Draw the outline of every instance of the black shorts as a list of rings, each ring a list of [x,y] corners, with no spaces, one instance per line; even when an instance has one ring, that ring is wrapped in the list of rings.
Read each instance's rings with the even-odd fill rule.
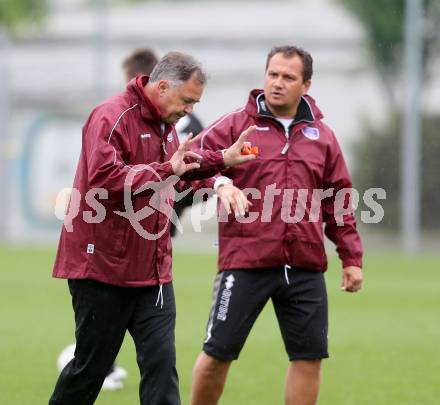
[[[203,349],[206,354],[218,359],[227,361],[237,359],[255,321],[267,302],[271,297],[284,342],[286,351],[290,360],[316,360],[328,357],[327,347],[328,317],[328,312],[326,288],[323,274],[286,266],[282,267],[238,270],[228,270],[220,273],[216,276],[213,292],[213,302],[207,326],[207,335],[205,339]]]

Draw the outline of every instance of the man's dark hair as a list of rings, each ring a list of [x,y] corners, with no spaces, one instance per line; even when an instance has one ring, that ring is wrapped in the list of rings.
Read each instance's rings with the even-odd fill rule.
[[[299,47],[293,46],[274,46],[269,53],[267,57],[266,66],[266,71],[270,61],[272,57],[276,54],[281,53],[284,57],[289,58],[295,56],[299,56],[303,63],[303,72],[302,70],[303,81],[311,80],[313,73],[313,61],[312,57],[308,52],[303,49]]]
[[[133,51],[123,62],[122,66],[126,71],[129,78],[133,78],[137,76],[142,74],[146,75],[150,75],[158,61],[156,55],[151,49],[145,48],[141,48]]]
[[[190,55],[178,52],[169,52],[160,60],[153,70],[150,76],[150,82],[153,83],[162,80],[166,80],[170,81],[172,85],[176,86],[188,80],[193,76],[203,86],[207,80],[207,76],[202,67],[200,62]]]

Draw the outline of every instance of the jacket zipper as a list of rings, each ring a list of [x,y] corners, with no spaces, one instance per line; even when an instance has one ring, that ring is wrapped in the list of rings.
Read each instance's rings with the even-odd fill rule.
[[[290,147],[290,129],[291,129],[293,125],[292,124],[290,125],[288,130],[286,130],[282,124],[275,118],[270,116],[263,116],[263,117],[268,119],[275,123],[277,127],[281,127],[284,133],[284,137],[286,138],[286,142],[281,151],[281,155],[286,155],[286,154]],[[302,122],[303,121],[298,121],[298,123]]]
[[[166,149],[166,145],[164,139],[162,139],[162,147],[164,154],[164,155],[168,155],[168,153]]]
[[[287,131],[286,131],[284,127],[276,118],[269,116],[261,116],[270,120],[271,120],[276,123],[276,125],[280,127],[284,130],[285,136],[287,139],[285,144],[281,151],[281,155],[285,155],[289,149],[290,147],[290,135],[289,131],[293,125],[291,125]],[[295,124],[299,124],[302,122],[310,123],[313,121],[304,120],[300,120],[300,121],[293,123]]]
[[[284,133],[284,137],[286,138],[286,142],[282,150],[281,151],[281,155],[285,155],[287,152],[290,146],[289,140],[290,140],[289,132],[285,130],[284,126],[276,119],[272,117],[268,116],[263,116],[263,118],[268,119],[275,123],[276,125],[277,126],[282,128]]]
[[[289,131],[290,127],[289,125],[289,129],[283,129],[285,130],[286,142],[281,152],[281,155],[285,155],[287,152],[290,146],[290,136]]]

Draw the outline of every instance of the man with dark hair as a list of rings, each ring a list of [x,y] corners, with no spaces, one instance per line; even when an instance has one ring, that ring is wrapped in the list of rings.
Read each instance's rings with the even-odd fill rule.
[[[124,59],[122,66],[125,76],[127,82],[133,78],[140,75],[150,75],[150,74],[158,62],[158,58],[152,50],[148,48],[140,48],[134,50],[131,54]]]
[[[140,75],[150,75],[157,62],[157,58],[154,52],[147,48],[145,48],[136,50],[123,61],[123,68],[127,82]],[[182,141],[189,135],[196,136],[202,131],[203,127],[200,121],[196,115],[191,113],[183,117],[176,123],[175,128],[180,141]],[[190,193],[175,203],[174,210],[176,217],[179,219],[186,207],[191,207],[193,202],[193,196]],[[173,238],[176,233],[176,228],[173,222],[171,224],[170,233]]]
[[[76,345],[74,358],[62,369],[49,405],[90,405],[94,403],[107,373],[114,361],[128,329],[134,340],[141,377],[140,386],[140,401],[142,405],[180,405],[174,338],[175,320],[175,306],[171,267],[172,258],[169,224],[176,181],[183,190],[192,185],[212,185],[212,180],[194,182],[193,180],[207,178],[226,166],[231,167],[251,160],[256,156],[241,156],[241,150],[247,135],[253,128],[244,131],[237,142],[229,148],[198,153],[190,150],[191,140],[187,139],[180,145],[173,126],[180,118],[192,112],[193,107],[201,98],[206,80],[206,76],[199,62],[189,55],[171,51],[162,58],[153,71],[151,77],[141,76],[129,82],[125,91],[103,102],[93,110],[83,128],[82,148],[76,174],[68,213],[62,230],[53,272],[54,277],[67,279],[74,309]],[[235,202],[230,200],[233,208],[240,202],[237,214],[243,214],[242,205],[247,201],[239,190],[235,190]]]
[[[246,166],[223,170],[222,193],[226,198],[228,189],[233,190],[232,183],[252,196],[252,211],[244,218],[229,216],[228,221],[219,223],[219,272],[214,284],[213,301],[202,352],[196,362],[193,372],[192,405],[216,405],[221,396],[231,362],[237,358],[255,321],[270,298],[273,304],[290,363],[285,384],[285,404],[290,405],[314,405],[317,401],[320,383],[321,359],[328,357],[327,348],[328,317],[326,288],[323,274],[327,268],[327,261],[323,240],[323,228],[327,237],[335,243],[342,263],[342,291],[355,292],[361,288],[363,278],[361,269],[363,252],[354,217],[349,207],[351,180],[335,135],[322,120],[323,116],[313,99],[307,95],[313,73],[311,56],[301,48],[291,46],[273,47],[268,56],[263,90],[252,90],[247,105],[221,118],[199,135],[201,150],[214,150],[226,148],[236,140],[236,133],[253,124],[258,129],[247,138],[250,143],[258,147],[259,154],[256,160]]]
[[[271,49],[267,56],[266,63],[266,72],[268,68],[271,60],[274,55],[279,54],[283,55],[286,58],[291,58],[296,56],[300,58],[302,62],[302,71],[303,81],[307,82],[311,81],[313,73],[313,61],[312,57],[308,52],[303,49],[299,47],[293,46],[276,46]]]

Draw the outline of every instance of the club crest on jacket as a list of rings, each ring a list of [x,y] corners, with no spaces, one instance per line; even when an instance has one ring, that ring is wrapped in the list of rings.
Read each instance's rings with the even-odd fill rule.
[[[320,136],[320,134],[318,128],[312,127],[306,127],[302,129],[302,132],[304,136],[311,140],[318,140]]]

